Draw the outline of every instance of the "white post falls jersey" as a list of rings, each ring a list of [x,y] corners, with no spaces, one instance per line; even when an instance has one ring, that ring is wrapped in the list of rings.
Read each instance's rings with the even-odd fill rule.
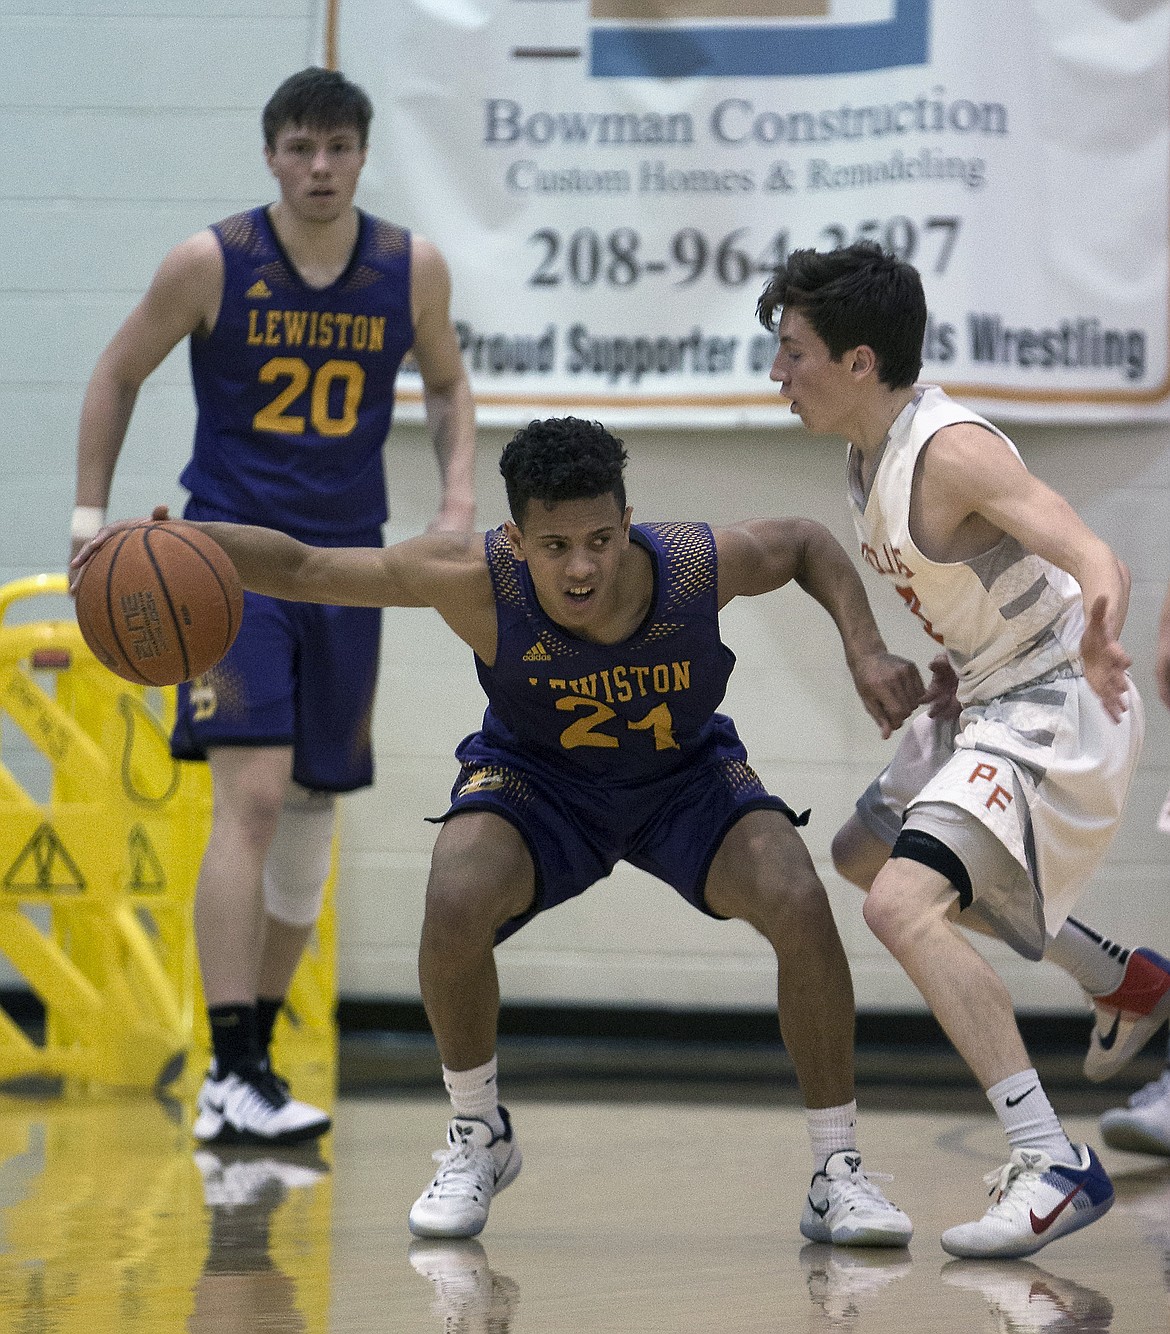
[[[976,902],[992,904],[1002,937],[1030,958],[1041,957],[1044,931],[1053,936],[1072,908],[1117,829],[1141,748],[1143,716],[1139,694],[1130,684],[1127,710],[1115,725],[1084,679],[1079,647],[1085,624],[1080,586],[1069,574],[1024,548],[1008,534],[986,552],[964,562],[938,563],[923,557],[910,534],[911,489],[917,457],[936,431],[950,424],[973,421],[1007,440],[982,418],[950,400],[939,387],[925,385],[897,418],[883,447],[868,496],[861,492],[859,458],[850,449],[848,475],[854,516],[865,562],[892,581],[907,606],[945,649],[959,677],[958,695],[965,708],[955,730],[921,715],[909,725],[896,754],[876,785],[879,803],[888,807],[891,827],[913,806],[940,803],[961,808],[994,834],[1030,878],[1038,899],[990,883],[970,866]]]
[[[950,399],[939,386],[923,385],[895,421],[883,446],[868,494],[861,491],[860,458],[850,445],[848,460],[850,503],[864,561],[891,581],[911,612],[921,620],[927,633],[944,647],[959,677],[958,696],[963,704],[983,702],[1061,669],[1080,673],[1079,644],[1085,627],[1080,587],[1071,575],[1031,552],[1007,534],[990,550],[963,562],[937,563],[918,551],[910,532],[911,487],[918,455],[936,432],[951,424],[972,422],[998,435],[1019,456],[1011,441],[982,417]]]

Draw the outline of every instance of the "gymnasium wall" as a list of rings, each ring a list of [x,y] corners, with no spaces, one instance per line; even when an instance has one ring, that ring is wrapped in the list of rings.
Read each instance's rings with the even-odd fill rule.
[[[259,108],[282,77],[319,57],[324,3],[208,0],[0,0],[0,130],[11,151],[0,194],[0,459],[3,465],[0,581],[63,566],[72,498],[76,419],[92,364],[169,246],[211,220],[273,196],[261,152]],[[483,712],[469,652],[429,610],[388,611],[376,721],[378,786],[344,801],[339,916],[341,991],[347,998],[416,998],[415,960],[430,845],[456,769],[450,752]],[[795,808],[813,807],[806,838],[831,894],[863,1009],[922,1009],[920,1000],[862,923],[859,894],[836,878],[827,858],[830,837],[893,747],[882,741],[854,695],[830,619],[798,590],[730,606],[724,615],[724,638],[740,658],[727,701],[759,771]],[[1135,587],[1126,639],[1149,710],[1146,750],[1121,834],[1094,881],[1081,915],[1122,940],[1170,948],[1170,841],[1153,824],[1170,779],[1170,717],[1158,702],[1152,681],[1154,630],[1169,571],[1170,436],[1163,428],[1070,428],[1015,431],[1028,466],[1058,488],[1131,565]],[[497,954],[505,998],[529,1001],[763,1009],[774,1003],[774,970],[769,949],[742,925],[708,922],[643,874],[622,866],[607,882],[527,928]],[[704,518],[717,523],[757,514],[806,514],[824,521],[851,550],[839,441],[810,439],[797,427],[772,431],[628,432],[630,497],[638,518]],[[184,348],[178,349],[144,387],[116,479],[110,513],[120,517],[183,501],[175,479],[187,455],[193,421]],[[424,430],[400,424],[388,447],[393,539],[424,528],[436,504],[435,470]],[[1078,990],[1053,967],[1023,964],[1005,949],[988,947],[1023,1010],[1078,1009]],[[934,646],[875,576],[869,586],[889,645],[926,665]],[[505,517],[496,463],[505,433],[483,430],[479,464],[481,526]]]

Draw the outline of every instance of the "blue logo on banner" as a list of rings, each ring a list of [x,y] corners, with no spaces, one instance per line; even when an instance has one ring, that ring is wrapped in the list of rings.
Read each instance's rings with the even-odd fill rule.
[[[654,78],[765,77],[853,73],[928,63],[928,24],[930,0],[895,0],[893,17],[883,21],[854,23],[680,26],[594,26],[591,35],[591,72],[594,77]]]

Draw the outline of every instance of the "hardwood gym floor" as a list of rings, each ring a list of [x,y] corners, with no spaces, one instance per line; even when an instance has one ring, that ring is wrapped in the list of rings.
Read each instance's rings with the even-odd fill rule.
[[[412,1242],[405,1223],[408,1206],[429,1178],[448,1114],[443,1097],[371,1075],[368,1055],[339,1097],[324,1061],[292,1072],[301,1095],[333,1107],[336,1127],[315,1151],[194,1153],[190,1137],[194,1071],[172,1100],[75,1090],[42,1096],[34,1089],[0,1095],[0,1332],[16,1334],[329,1331],[333,1334],[602,1334],[762,1331],[955,1331],[1113,1331],[1128,1334],[1170,1330],[1170,1161],[1100,1150],[1117,1188],[1117,1204],[1104,1220],[1041,1251],[1033,1262],[951,1262],[937,1243],[944,1226],[981,1214],[986,1198],[982,1179],[1004,1156],[998,1128],[970,1087],[913,1085],[900,1077],[861,1088],[861,1147],[870,1171],[893,1174],[886,1192],[912,1215],[917,1231],[908,1251],[852,1251],[805,1244],[796,1229],[810,1162],[803,1117],[789,1089],[763,1090],[752,1082],[516,1080],[508,1101],[525,1156],[524,1171],[496,1203],[482,1238],[462,1243]],[[1070,1132],[1096,1142],[1096,1112],[1125,1093],[1099,1090],[1053,1098],[1067,1110]]]

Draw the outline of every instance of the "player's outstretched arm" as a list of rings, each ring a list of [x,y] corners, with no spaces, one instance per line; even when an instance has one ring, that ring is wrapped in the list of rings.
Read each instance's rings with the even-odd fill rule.
[[[434,605],[429,578],[433,542],[421,536],[387,548],[327,548],[308,545],[279,532],[257,526],[220,522],[199,522],[196,526],[218,543],[234,563],[246,590],[282,599],[336,605],[381,607]]]
[[[494,661],[495,641],[494,602],[480,534],[427,533],[384,548],[325,548],[308,545],[275,530],[246,524],[189,521],[225,550],[246,590],[286,600],[350,606],[392,607],[435,607],[455,632],[489,662]],[[110,524],[82,549],[72,564],[72,582],[75,587],[86,564],[104,543],[141,519]],[[157,507],[151,518],[166,521],[167,507]]]
[[[719,602],[721,607],[737,596],[754,596],[777,589],[793,580],[827,610],[837,627],[854,684],[865,707],[887,739],[924,700],[925,687],[918,669],[912,662],[889,653],[876,624],[861,578],[841,545],[823,525],[804,518],[752,520],[715,531],[719,562]]]
[[[474,524],[475,498],[475,414],[472,393],[449,312],[450,280],[447,265],[437,248],[425,238],[412,236],[412,311],[415,327],[413,353],[422,377],[425,413],[440,473],[442,495],[438,511],[428,528],[432,531],[468,532]]]

